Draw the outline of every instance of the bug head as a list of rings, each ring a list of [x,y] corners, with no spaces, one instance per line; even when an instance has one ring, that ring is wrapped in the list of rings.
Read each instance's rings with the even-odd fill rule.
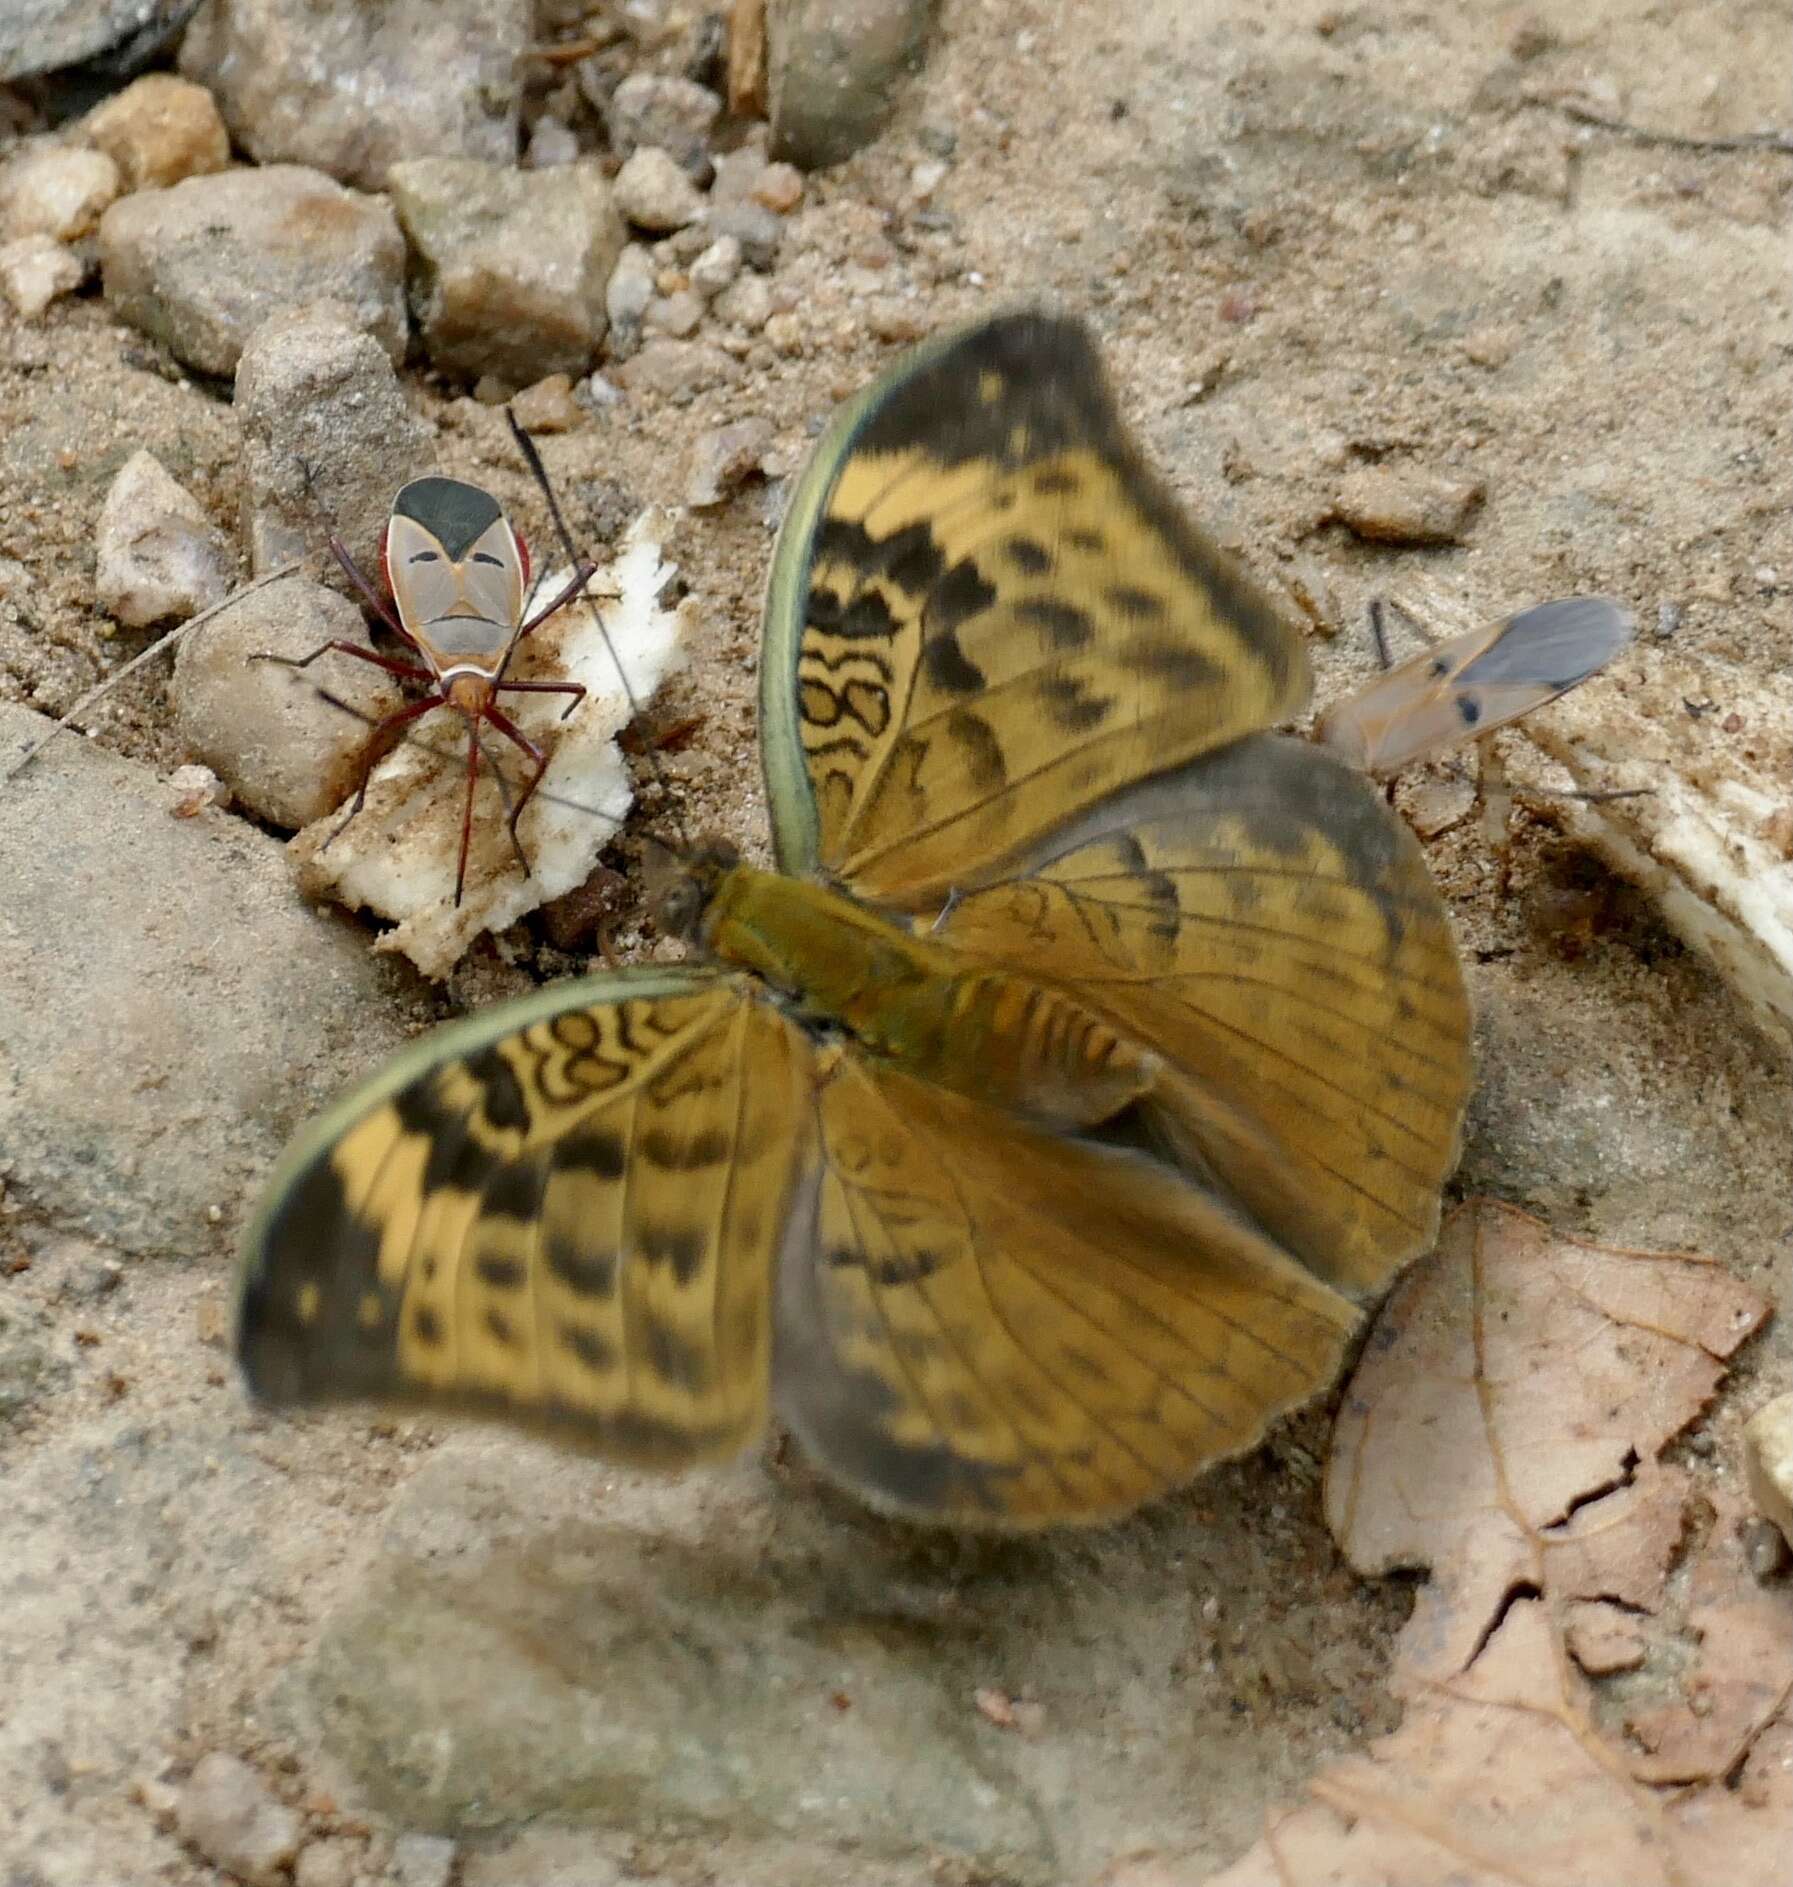
[[[445,623],[479,622],[512,634],[521,619],[528,574],[528,558],[496,499],[482,488],[450,477],[431,476],[411,481],[395,497],[383,548],[387,580],[404,629],[423,645],[442,643]]]
[[[687,849],[677,850],[652,837],[644,843],[643,868],[648,907],[657,927],[665,934],[689,941],[697,938],[705,911],[722,878],[739,864],[739,851],[728,841],[712,835]]]

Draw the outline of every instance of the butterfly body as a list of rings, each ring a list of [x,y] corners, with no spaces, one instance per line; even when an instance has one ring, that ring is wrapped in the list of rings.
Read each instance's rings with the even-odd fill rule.
[[[1005,316],[923,346],[834,421],[792,498],[768,586],[761,729],[779,870],[707,846],[670,859],[656,907],[697,958],[560,985],[438,1030],[312,1125],[287,1153],[247,1239],[237,1347],[253,1391],[271,1403],[374,1397],[506,1417],[622,1460],[670,1467],[737,1453],[777,1415],[827,1471],[879,1506],[958,1525],[1030,1526],[1118,1515],[1256,1441],[1269,1421],[1331,1381],[1367,1298],[1431,1240],[1468,1090],[1468,1009],[1448,925],[1413,838],[1353,770],[1308,744],[1263,732],[1306,697],[1300,642],[1245,576],[1191,526],[1127,441],[1084,330],[1042,315]]]

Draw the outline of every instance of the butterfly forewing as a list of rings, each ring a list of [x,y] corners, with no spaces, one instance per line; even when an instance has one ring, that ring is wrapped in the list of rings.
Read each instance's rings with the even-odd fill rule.
[[[240,1312],[239,1349],[252,1389],[272,1403],[350,1397],[434,1401],[561,1429],[620,1459],[672,1465],[734,1452],[760,1432],[766,1413],[770,1344],[770,1274],[795,1174],[806,1162],[802,1042],[790,1025],[732,981],[692,972],[646,971],[603,977],[489,1011],[437,1035],[305,1136],[286,1161],[252,1237]]]
[[[818,449],[782,531],[769,592],[762,690],[767,760],[781,865],[795,872],[820,866],[868,898],[913,909],[939,901],[1111,790],[1284,717],[1304,701],[1309,678],[1298,639],[1239,569],[1191,525],[1128,442],[1088,335],[1074,323],[1021,314],[928,347],[849,407]]]
[[[946,915],[938,934],[957,947],[1066,988],[1167,1060],[1151,1113],[1179,1158],[1228,1192],[1321,1276],[1347,1289],[1378,1287],[1434,1234],[1441,1184],[1454,1164],[1470,1077],[1467,998],[1447,921],[1415,840],[1356,774],[1304,742],[1259,735],[1112,800],[1056,835],[1028,864],[1026,875],[965,896]]]
[[[1270,1420],[1329,1381],[1359,1313],[1209,1195],[1141,1155],[1046,1133],[1007,1113],[904,1076],[845,1059],[817,1095],[822,1168],[779,1269],[776,1408],[828,1470],[876,1502],[926,1519],[1018,1527],[1118,1515],[1256,1441]]]

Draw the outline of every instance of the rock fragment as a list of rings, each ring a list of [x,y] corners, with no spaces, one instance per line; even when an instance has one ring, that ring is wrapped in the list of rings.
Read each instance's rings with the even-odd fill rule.
[[[730,238],[738,243],[745,261],[753,268],[764,271],[774,267],[784,232],[783,218],[752,200],[708,205],[704,211],[703,226],[712,239]]]
[[[104,290],[119,317],[167,345],[185,364],[215,376],[232,373],[251,334],[275,312],[327,298],[348,306],[357,324],[376,338],[395,363],[403,359],[407,336],[403,283],[404,241],[388,204],[344,189],[316,170],[277,165],[189,179],[166,190],[141,191],[113,205],[101,222],[99,241]]]
[[[448,1838],[408,1832],[398,1837],[394,1844],[391,1871],[396,1887],[449,1887],[457,1855],[457,1844]]]
[[[689,177],[666,151],[647,145],[631,154],[615,180],[616,203],[631,224],[654,233],[664,233],[686,227],[697,219],[703,208],[703,198]]]
[[[428,158],[394,166],[389,177],[393,200],[412,251],[411,289],[426,346],[436,367],[474,379],[488,372],[512,386],[526,386],[556,371],[576,378],[587,371],[606,329],[605,290],[627,238],[605,179],[595,163],[581,162],[543,171],[524,171],[451,158]]]
[[[167,73],[144,75],[94,109],[78,126],[79,135],[116,164],[126,192],[168,187],[189,177],[223,171],[230,162],[229,137],[215,102],[207,88]]]
[[[183,1837],[209,1861],[254,1887],[281,1887],[287,1868],[296,1857],[303,1831],[300,1816],[271,1796],[258,1773],[237,1758],[216,1750],[202,1757],[181,1791],[176,1810],[177,1825]]]
[[[766,25],[769,111],[774,155],[809,169],[839,163],[871,140],[888,118],[905,72],[920,58],[933,11],[932,0],[788,0],[768,8]]]
[[[630,242],[621,252],[606,286],[606,308],[609,325],[611,351],[619,356],[632,352],[639,344],[644,317],[655,295],[655,272],[652,257],[644,246]]]
[[[324,553],[332,534],[340,536],[369,580],[379,583],[379,558],[392,498],[402,484],[435,468],[433,431],[412,409],[384,350],[342,304],[326,301],[278,314],[255,331],[242,351],[235,377],[235,404],[242,430],[245,466],[241,504],[241,527],[255,575],[291,559]],[[348,595],[353,589],[332,559],[322,559],[325,580]]]
[[[395,163],[431,157],[459,157],[507,166],[517,161],[521,60],[533,31],[531,0],[386,0],[372,8],[362,0],[231,0],[231,5],[205,7],[188,31],[181,53],[181,71],[211,87],[239,144],[261,163],[302,163],[366,189],[383,189]]]
[[[105,153],[45,139],[26,146],[0,170],[0,236],[10,240],[37,234],[68,242],[89,233],[120,192],[119,166]]]
[[[694,260],[689,273],[692,288],[707,300],[713,298],[728,289],[738,279],[743,263],[741,245],[735,237],[724,235],[708,244]]]
[[[1357,536],[1372,542],[1413,546],[1442,546],[1460,542],[1470,518],[1484,497],[1483,484],[1410,467],[1375,465],[1360,467],[1344,477],[1334,501],[1333,515]]]
[[[625,161],[644,146],[662,149],[699,184],[707,183],[713,169],[708,144],[723,102],[716,93],[686,78],[639,73],[626,77],[607,100],[593,99],[604,115],[612,147]],[[594,69],[588,65],[581,74],[583,83]]]
[[[395,684],[373,665],[338,653],[324,656],[306,673],[249,658],[268,653],[297,661],[333,639],[371,648],[361,612],[338,592],[295,576],[246,596],[185,640],[177,651],[172,687],[176,721],[188,751],[225,781],[243,806],[275,826],[293,830],[334,810],[351,791],[366,752],[371,723],[397,710],[402,701]],[[320,686],[347,705],[339,707],[322,698]]]
[[[774,428],[769,418],[753,415],[703,433],[694,442],[688,464],[684,496],[686,504],[701,509],[722,503],[735,488],[761,470],[761,459],[773,440]]]
[[[97,533],[96,599],[100,607],[128,629],[184,620],[223,600],[232,586],[234,560],[229,546],[193,497],[172,478],[152,454],[140,448],[122,465],[103,503]]]
[[[1793,1547],[1793,1393],[1773,1398],[1751,1418],[1744,1431],[1744,1461],[1750,1495],[1760,1513],[1777,1527],[1789,1545]]]
[[[518,392],[511,402],[511,409],[519,423],[532,435],[562,433],[576,429],[584,420],[584,411],[574,397],[572,382],[567,374],[553,374]]]
[[[0,285],[15,311],[26,321],[37,320],[54,300],[79,288],[88,271],[78,254],[48,235],[25,236],[0,245]]]

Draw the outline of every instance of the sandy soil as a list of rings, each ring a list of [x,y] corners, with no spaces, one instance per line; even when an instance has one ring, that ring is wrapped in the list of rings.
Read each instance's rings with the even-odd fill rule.
[[[1006,303],[1047,297],[1092,319],[1146,447],[1190,505],[1272,583],[1321,572],[1332,606],[1311,644],[1323,703],[1369,672],[1362,606],[1375,591],[1434,596],[1474,620],[1577,589],[1621,596],[1649,634],[1670,604],[1685,648],[1765,672],[1793,664],[1793,458],[1787,450],[1793,355],[1786,235],[1793,157],[1646,139],[1585,123],[1586,112],[1696,141],[1784,121],[1791,9],[1780,0],[1599,0],[1571,10],[1184,0],[1144,7],[947,0],[932,60],[885,138],[840,170],[812,179],[777,272],[798,294],[795,351],[750,356],[733,383],[682,406],[643,396],[542,447],[581,530],[681,496],[689,442],[705,427],[765,412],[791,464],[828,408],[890,358],[906,321],[918,332]],[[11,1883],[223,1879],[157,1826],[157,1791],[208,1748],[246,1754],[371,1881],[407,1811],[377,1805],[280,1697],[411,1509],[406,1486],[448,1457],[506,1484],[509,1443],[348,1419],[269,1428],[244,1411],[217,1340],[240,1198],[225,1198],[209,1244],[126,1258],[118,1287],[80,1285],[106,1257],[0,1148],[0,1312],[36,1331],[57,1383],[0,1432],[0,1552],[31,1585],[35,1638],[0,1644],[0,1691],[31,1696],[0,1838]],[[1028,1773],[1036,1793],[1074,1790],[1083,1751],[1104,1780],[1134,1762],[1154,1793],[1135,1816],[1106,1784],[1013,1877],[1087,1880],[1140,1834],[1219,1867],[1318,1763],[1396,1716],[1379,1678],[1404,1591],[1351,1578],[1320,1524],[1315,1477],[1327,1420],[1316,1410],[1173,1506],[1086,1549],[948,1549],[844,1512],[800,1472],[750,1465],[666,1509],[621,1477],[532,1456],[515,1472],[562,1524],[636,1519],[696,1538],[741,1516],[817,1509],[790,1524],[931,1591],[1029,1589],[1087,1621],[1110,1592],[1145,1703],[1103,1696],[1099,1670],[1043,1696],[1063,1768]],[[1509,876],[1470,823],[1429,847],[1471,970],[1482,1074],[1458,1188],[1496,1191],[1587,1236],[1711,1252],[1778,1297],[1793,1283],[1793,1155],[1784,1060],[1640,901],[1561,847],[1545,800],[1519,816]],[[140,641],[110,639],[92,607],[93,523],[117,465],[144,443],[233,529],[237,447],[227,388],[193,384],[87,298],[0,339],[0,552],[27,572],[0,608],[0,697],[57,712]],[[673,539],[701,623],[688,671],[663,692],[656,718],[696,730],[666,762],[687,821],[765,854],[753,711],[759,602],[780,492],[756,485]],[[468,1880],[827,1878],[829,1850],[788,1829],[713,1837],[631,1826],[607,1837],[472,1835],[461,1862]],[[1380,461],[1478,478],[1487,498],[1460,548],[1398,552],[1363,545],[1326,519],[1342,472]],[[494,411],[412,373],[449,470],[480,477],[542,538],[540,507]],[[1687,1450],[1697,1472],[1733,1473],[1739,1418],[1793,1379],[1793,1334],[1772,1326]],[[164,772],[183,759],[156,675],[113,698],[98,741]],[[480,1003],[577,964],[527,928],[462,967],[449,997]],[[834,1878],[969,1879],[959,1864],[886,1853]],[[911,172],[947,134],[951,165],[919,220]],[[632,881],[651,804],[612,853]],[[154,1601],[127,1630],[114,1617],[139,1584]],[[628,890],[616,941],[645,948]],[[367,1065],[348,1042],[337,1050],[342,1079]]]

